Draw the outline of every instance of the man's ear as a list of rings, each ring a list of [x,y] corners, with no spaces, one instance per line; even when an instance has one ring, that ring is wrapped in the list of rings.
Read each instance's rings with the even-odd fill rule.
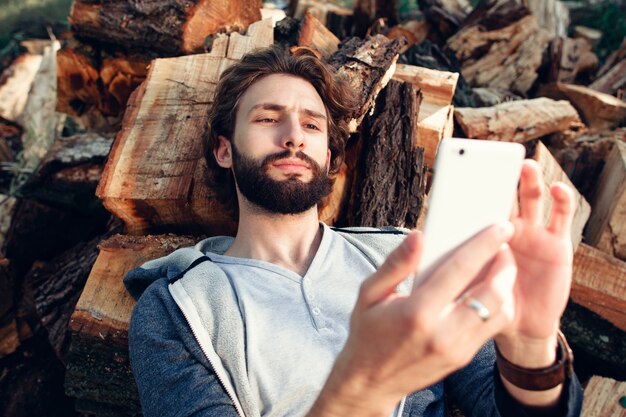
[[[218,138],[219,143],[217,147],[213,151],[214,156],[218,165],[224,168],[232,168],[232,149],[230,141],[224,136],[220,135]]]

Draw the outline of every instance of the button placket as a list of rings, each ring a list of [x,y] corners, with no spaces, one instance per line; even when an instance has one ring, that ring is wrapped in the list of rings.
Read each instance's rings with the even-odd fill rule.
[[[302,289],[305,297],[306,303],[315,326],[319,329],[323,327],[323,321],[321,317],[321,310],[320,306],[316,302],[316,298],[311,287],[310,278],[304,278],[302,282]]]

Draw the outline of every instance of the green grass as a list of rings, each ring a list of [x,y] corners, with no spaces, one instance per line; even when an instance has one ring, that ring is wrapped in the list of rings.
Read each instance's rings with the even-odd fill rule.
[[[46,25],[63,25],[67,26],[67,17],[73,0],[2,0],[0,10],[0,49],[7,44],[14,34],[22,34],[26,37],[46,37]]]

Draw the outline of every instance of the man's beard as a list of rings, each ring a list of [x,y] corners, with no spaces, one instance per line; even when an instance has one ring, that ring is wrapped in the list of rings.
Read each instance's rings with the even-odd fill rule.
[[[322,198],[329,194],[332,190],[332,181],[328,178],[326,166],[322,169],[312,158],[300,151],[295,154],[288,150],[268,156],[261,161],[242,155],[232,143],[233,166],[235,181],[242,195],[253,204],[271,213],[290,214],[297,214],[308,210],[320,202]],[[300,179],[300,173],[289,174],[285,180],[273,180],[268,173],[271,163],[288,157],[296,157],[309,164],[312,175],[310,181],[304,182]]]

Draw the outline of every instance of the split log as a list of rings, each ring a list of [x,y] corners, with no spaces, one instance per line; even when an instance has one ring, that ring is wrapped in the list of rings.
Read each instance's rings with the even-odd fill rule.
[[[568,176],[579,191],[589,201],[593,201],[595,190],[606,161],[615,143],[621,141],[626,142],[626,128],[597,132],[588,132],[575,138],[571,143],[555,144],[555,139],[551,138],[548,146],[555,157]]]
[[[98,254],[97,244],[121,227],[120,222],[111,222],[108,232],[103,236],[98,236],[86,242],[80,242],[60,255],[48,262],[37,261],[23,279],[32,290],[35,306],[43,326],[46,330],[49,342],[59,358],[67,352],[69,337],[67,330],[70,319]]]
[[[603,130],[615,128],[626,123],[626,102],[608,94],[603,93],[590,88],[578,85],[555,83],[556,84],[546,85],[541,87],[537,94],[560,100],[565,99],[571,102],[573,106],[577,109],[586,125],[590,128],[597,130]]]
[[[551,41],[549,48],[549,52],[551,64],[548,75],[547,82],[574,83],[580,76],[589,74],[594,71],[598,63],[598,58],[591,50],[591,46],[585,39],[574,39],[563,37],[557,37]]]
[[[576,249],[581,241],[585,225],[590,215],[591,209],[589,204],[585,199],[575,188],[556,160],[544,144],[541,141],[537,140],[526,144],[528,152],[527,156],[538,162],[541,168],[543,177],[543,199],[544,213],[543,218],[545,224],[549,221],[552,204],[552,199],[548,190],[552,184],[559,181],[564,183],[571,187],[574,192],[574,203],[575,211],[571,229],[571,236],[573,248]]]
[[[351,207],[349,211],[348,224],[352,226],[376,226],[393,225],[411,228],[416,226],[421,211],[426,185],[426,174],[423,159],[423,149],[415,147],[414,142],[416,128],[417,114],[420,107],[420,94],[413,84],[391,80],[377,99],[373,114],[366,116],[361,131],[362,151],[351,198]]]
[[[408,41],[407,49],[414,44],[420,44],[428,38],[431,31],[431,26],[426,20],[411,20],[392,27],[385,35],[390,39],[395,39],[402,36]]]
[[[23,148],[22,143],[22,136],[23,130],[21,126],[0,116],[0,194],[9,192],[14,173],[10,170],[10,166],[16,166],[16,156],[20,153]],[[2,196],[0,196],[0,201],[2,201]],[[0,242],[0,248],[3,246]],[[0,225],[0,230],[3,228]]]
[[[571,129],[578,129],[582,127],[582,123],[574,107],[568,101],[557,101],[545,98],[513,101],[486,108],[455,108],[455,119],[468,138],[499,140],[523,142],[541,137],[551,133]]]
[[[169,235],[136,237],[117,235],[101,243],[99,253],[70,321],[71,343],[67,359],[67,368],[65,380],[65,388],[68,395],[75,398],[77,411],[99,415],[135,416],[141,414],[136,386],[130,368],[128,354],[128,330],[132,309],[135,303],[124,287],[122,277],[131,269],[147,261],[167,254],[180,247],[191,246],[196,242],[189,238]]]
[[[57,110],[84,120],[86,125],[90,127],[109,124],[115,125],[121,117],[131,93],[145,78],[150,61],[156,56],[152,54],[122,53],[118,51],[112,52],[97,49],[69,38],[57,55],[58,62],[57,87],[58,91]],[[100,119],[108,120],[106,123]]]
[[[460,73],[460,66],[455,57],[446,51],[442,51],[438,46],[427,40],[418,45],[415,44],[409,47],[407,51],[399,57],[398,63],[428,68],[435,70],[455,73],[459,73],[452,103],[455,107],[476,107],[476,100],[474,92]]]
[[[141,234],[149,230],[199,233],[232,234],[237,229],[234,221],[216,200],[215,193],[207,184],[209,173],[203,155],[203,137],[208,111],[212,103],[217,82],[222,71],[247,52],[273,43],[273,24],[269,19],[251,25],[246,36],[235,33],[214,39],[211,54],[207,54],[154,60],[145,82],[132,95],[124,118],[123,127],[116,139],[96,193],[108,210],[125,222],[128,233]]]
[[[626,408],[623,402],[626,397],[626,382],[616,380],[609,378],[598,376],[594,376],[587,384],[584,393],[584,397],[582,411],[582,417],[626,417]]]
[[[327,11],[325,15],[325,26],[340,39],[344,39],[353,34],[354,15],[352,10],[338,7],[336,7]]]
[[[570,301],[561,319],[561,328],[574,352],[576,369],[581,377],[600,374],[608,377],[622,379],[626,372],[626,363],[623,358],[626,350],[626,332],[604,319],[600,316],[580,305]]]
[[[598,72],[598,77],[589,87],[602,92],[616,96],[620,90],[626,90],[626,38],[618,50],[614,51],[607,59]]]
[[[202,52],[205,39],[208,35],[224,32],[232,32],[242,30],[252,23],[261,19],[261,0],[216,1],[200,0],[183,1],[177,0],[162,0],[147,2],[115,2],[99,0],[74,0],[68,19],[75,36],[120,46],[128,50],[153,50],[165,55],[181,55]]]
[[[626,143],[620,141],[615,143],[608,157],[592,198],[593,211],[585,233],[586,241],[604,251],[626,261]]]
[[[21,189],[22,195],[55,207],[82,213],[97,211],[102,209],[102,204],[94,194],[113,141],[96,134],[89,133],[65,138],[59,138],[54,142],[41,162],[37,171]]]
[[[329,64],[334,67],[339,75],[347,79],[354,92],[358,95],[355,110],[348,116],[352,121],[350,130],[354,131],[373,104],[379,92],[383,89],[394,73],[399,51],[405,45],[406,41],[400,38],[391,41],[381,34],[364,40],[354,37],[340,44],[340,49],[330,57]]]
[[[573,33],[572,36],[576,39],[584,39],[593,49],[597,46],[601,39],[603,35],[601,31],[588,27],[580,25],[576,25],[573,29]]]
[[[354,3],[354,32],[355,36],[363,37],[367,34],[368,30],[377,19],[384,19],[387,25],[391,27],[397,25],[398,21],[398,16],[396,0],[356,0]]]
[[[521,3],[529,9],[536,18],[540,26],[548,31],[551,37],[566,36],[568,28],[570,22],[569,11],[563,2],[558,0],[522,0]]]
[[[508,90],[504,90],[496,88],[486,88],[478,87],[472,89],[476,106],[477,107],[492,107],[507,102],[512,101],[523,100],[523,97],[515,94]]]
[[[463,27],[447,41],[446,47],[453,52],[461,64],[461,72],[470,85],[477,87],[488,87],[505,89],[524,95],[531,87],[537,77],[537,71],[541,64],[542,56],[550,38],[547,31],[540,28],[536,20],[527,9],[515,0],[488,0],[480,3],[474,11],[468,16]]]
[[[0,77],[0,116],[8,120],[15,122],[21,119],[31,86],[40,67],[43,59],[42,55],[35,55],[26,53],[21,55],[15,59],[9,67],[5,69]]]
[[[418,0],[417,2],[420,10],[423,12],[426,19],[437,31],[441,39],[447,39],[458,31],[459,28],[472,10],[471,4],[466,0]]]
[[[581,243],[575,253],[573,267],[573,279],[570,296],[574,302],[594,312],[621,329],[626,332],[626,263],[591,246]]]
[[[333,53],[337,51],[339,43],[339,39],[317,19],[312,14],[307,12],[305,15],[300,28],[297,44],[301,47],[307,47],[319,52],[319,55],[326,61]]]
[[[440,142],[444,137],[451,137],[453,133],[453,108],[450,104],[454,95],[459,74],[450,72],[438,71],[422,67],[398,64],[393,79],[410,82],[420,90],[422,97],[419,108],[415,142],[415,146],[424,148],[424,161],[427,166],[433,167],[436,153]]]

